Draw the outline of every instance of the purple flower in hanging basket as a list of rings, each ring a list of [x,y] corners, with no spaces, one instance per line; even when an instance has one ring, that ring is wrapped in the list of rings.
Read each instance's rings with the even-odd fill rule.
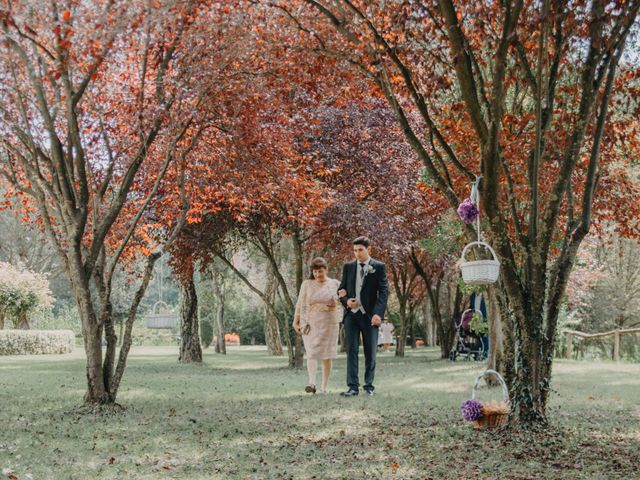
[[[462,220],[466,223],[469,224],[473,223],[477,218],[480,212],[473,201],[469,198],[467,198],[458,206],[457,212]]]
[[[483,405],[480,401],[474,400],[467,400],[462,403],[460,409],[464,420],[469,421],[475,421],[483,417],[482,410]]]

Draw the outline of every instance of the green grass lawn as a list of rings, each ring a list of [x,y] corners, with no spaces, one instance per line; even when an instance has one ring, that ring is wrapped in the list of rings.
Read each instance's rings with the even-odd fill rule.
[[[135,347],[131,353],[119,400],[127,409],[120,414],[102,415],[76,413],[85,388],[83,351],[61,356],[0,357],[0,471],[19,479],[80,479],[107,478],[130,479],[209,478],[232,479],[378,478],[419,479],[503,479],[640,478],[640,365],[556,361],[550,415],[552,427],[547,433],[477,432],[461,419],[458,408],[461,401],[468,398],[474,378],[483,368],[477,363],[438,361],[436,350],[420,349],[399,360],[390,353],[378,355],[377,396],[342,399],[338,394],[344,387],[345,358],[338,359],[327,395],[309,396],[303,392],[307,374],[286,369],[286,357],[269,357],[264,349],[247,347],[231,348],[225,357],[207,350],[204,365],[178,365],[176,347]],[[480,392],[482,400],[498,396],[498,389]]]

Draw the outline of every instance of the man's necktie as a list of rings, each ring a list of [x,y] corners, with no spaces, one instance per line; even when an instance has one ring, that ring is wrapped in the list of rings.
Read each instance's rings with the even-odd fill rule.
[[[363,277],[364,279],[365,271],[364,269],[365,263],[360,263],[361,268],[360,273],[361,280]]]

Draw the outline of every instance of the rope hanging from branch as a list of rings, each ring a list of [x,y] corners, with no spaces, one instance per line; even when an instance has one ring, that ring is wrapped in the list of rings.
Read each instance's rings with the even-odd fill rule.
[[[470,197],[471,200],[475,205],[477,209],[476,225],[477,239],[478,243],[482,241],[482,238],[480,224],[481,209],[480,204],[480,182],[482,178],[482,175],[478,175],[472,185]]]

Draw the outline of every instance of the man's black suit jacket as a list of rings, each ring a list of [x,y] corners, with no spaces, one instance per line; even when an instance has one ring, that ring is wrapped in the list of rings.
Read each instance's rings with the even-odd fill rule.
[[[382,318],[384,318],[388,297],[388,283],[385,264],[370,258],[369,264],[374,271],[366,274],[364,278],[360,296],[363,307],[368,317],[378,315]],[[356,298],[356,276],[360,267],[356,259],[354,261],[344,264],[341,283],[338,289],[346,289],[347,295],[341,299],[346,315],[350,310],[347,306],[347,300],[350,298]]]

